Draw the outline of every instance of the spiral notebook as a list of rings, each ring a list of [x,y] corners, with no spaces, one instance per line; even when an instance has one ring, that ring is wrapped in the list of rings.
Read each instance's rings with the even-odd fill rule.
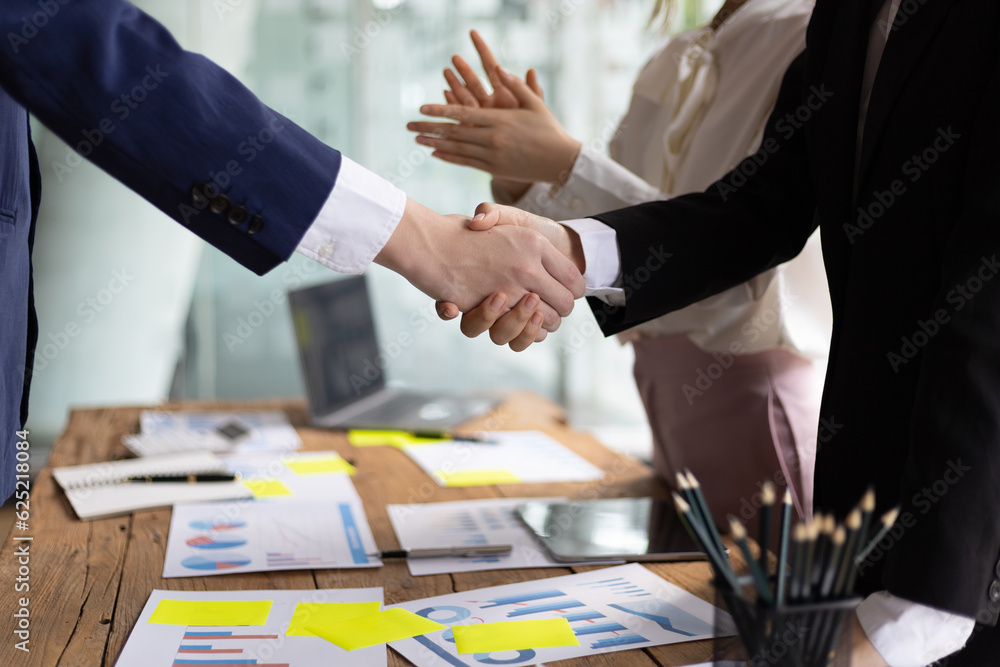
[[[253,498],[253,493],[241,482],[206,482],[202,483],[162,482],[151,484],[123,484],[129,477],[222,473],[228,472],[224,463],[212,452],[198,451],[178,453],[101,463],[57,468],[53,469],[53,476],[62,488],[78,517],[83,520],[116,516],[136,511],[169,507],[176,503]]]

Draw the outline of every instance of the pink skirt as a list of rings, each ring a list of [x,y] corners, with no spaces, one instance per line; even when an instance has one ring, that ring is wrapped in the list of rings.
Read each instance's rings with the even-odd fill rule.
[[[799,517],[811,517],[816,440],[823,381],[821,370],[811,361],[784,349],[739,355],[704,352],[684,336],[635,340],[635,378],[654,436],[653,464],[658,474],[674,487],[676,472],[689,468],[698,479],[716,522],[728,531],[727,515],[739,517],[755,531],[761,505],[761,486],[766,479],[776,483],[779,505],[786,487],[790,488]]]

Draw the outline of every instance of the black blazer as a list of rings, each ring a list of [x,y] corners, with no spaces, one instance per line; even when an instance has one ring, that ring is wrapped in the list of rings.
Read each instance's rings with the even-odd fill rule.
[[[845,515],[874,482],[881,512],[900,502],[904,510],[885,554],[865,568],[863,580],[869,589],[884,588],[899,596],[996,624],[1000,601],[1000,180],[1000,4],[993,0],[904,0],[889,37],[873,88],[857,172],[855,151],[860,92],[871,14],[866,2],[818,0],[807,34],[807,48],[786,73],[761,150],[705,192],[595,216],[618,231],[627,304],[617,309],[591,299],[592,308],[605,333],[612,334],[735,285],[797,254],[816,225],[820,227],[835,321],[817,444],[816,507]]]

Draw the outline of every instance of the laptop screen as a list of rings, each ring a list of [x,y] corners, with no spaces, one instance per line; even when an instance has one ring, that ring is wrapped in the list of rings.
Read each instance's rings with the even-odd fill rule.
[[[378,348],[366,283],[364,276],[355,276],[289,293],[291,309],[310,409],[314,417],[320,417],[351,404],[382,389],[385,384],[384,372],[378,365]]]

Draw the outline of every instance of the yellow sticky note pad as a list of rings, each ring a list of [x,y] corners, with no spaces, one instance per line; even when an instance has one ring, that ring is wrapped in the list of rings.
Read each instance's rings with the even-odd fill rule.
[[[203,626],[229,626],[262,625],[266,623],[272,604],[271,600],[232,601],[179,600],[163,599],[158,604],[150,618],[148,623],[172,625]]]
[[[370,602],[344,603],[297,603],[286,636],[316,636],[314,632],[307,630],[307,626],[322,629],[328,628],[342,622],[347,619],[379,612],[381,604],[376,601]]]
[[[450,472],[440,471],[436,473],[444,481],[446,486],[455,487],[478,486],[500,484],[518,484],[522,481],[509,470],[501,469],[493,470],[476,470],[454,471]]]
[[[579,646],[579,642],[567,619],[563,618],[501,622],[471,625],[456,625],[452,627],[457,650],[460,654],[570,646]]]
[[[356,468],[343,458],[338,456],[321,457],[300,459],[287,459],[283,460],[284,464],[296,473],[301,475],[346,472],[353,475],[356,471]]]
[[[427,438],[417,437],[404,431],[384,430],[379,431],[373,430],[354,430],[348,432],[348,438],[351,445],[355,447],[382,446],[392,446],[398,448],[402,448],[412,445],[427,444],[447,442],[437,438]]]
[[[256,480],[244,480],[244,484],[253,494],[256,498],[260,498],[280,496],[289,496],[294,494],[279,480],[275,479],[258,479]]]
[[[323,638],[349,651],[426,634],[445,629],[445,626],[401,608],[395,608],[379,612],[342,620],[335,625],[323,628],[308,624],[305,628],[315,635]]]

